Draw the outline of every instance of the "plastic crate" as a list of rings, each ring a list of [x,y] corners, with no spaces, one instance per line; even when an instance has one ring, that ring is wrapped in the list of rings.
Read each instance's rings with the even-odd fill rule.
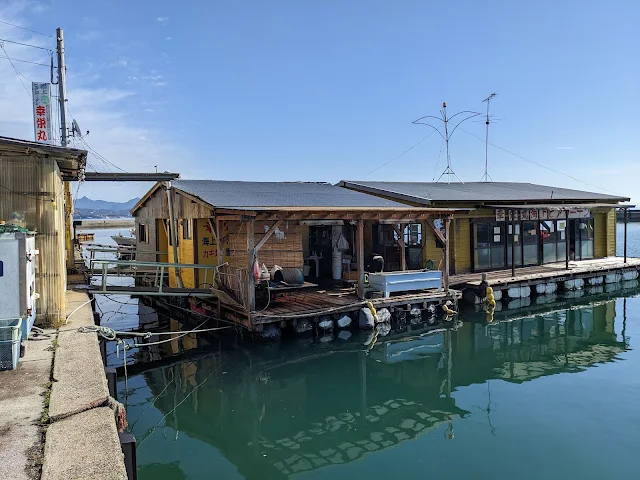
[[[16,369],[20,355],[20,348],[21,342],[19,338],[18,340],[6,341],[0,341],[0,371],[5,370],[9,370]]]
[[[11,370],[17,368],[17,364],[20,356],[20,350],[22,331],[21,332],[22,320],[20,319],[14,319],[10,320],[0,320],[0,370]]]
[[[22,323],[22,319],[8,319],[0,320],[0,341],[12,341],[21,338],[22,331],[21,330]]]

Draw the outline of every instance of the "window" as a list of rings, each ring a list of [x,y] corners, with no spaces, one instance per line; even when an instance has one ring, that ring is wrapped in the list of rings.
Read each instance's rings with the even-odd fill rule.
[[[148,225],[144,224],[139,224],[138,229],[138,242],[141,243],[148,243]]]
[[[531,265],[538,265],[538,241],[537,222],[533,221],[522,221],[523,261],[524,266]]]
[[[183,234],[182,238],[185,239],[191,239],[191,220],[185,219],[184,218],[181,222],[182,226],[182,230]]]
[[[478,271],[504,268],[505,264],[505,222],[488,222],[478,221],[474,223],[474,241],[473,245],[474,253],[474,269]]]
[[[580,260],[591,259],[594,257],[594,223],[593,218],[583,218],[579,219],[570,220],[570,259]]]
[[[567,223],[566,220],[545,220],[540,222],[540,240],[542,247],[542,263],[551,263],[565,261],[567,253],[566,248]]]
[[[421,246],[422,242],[422,226],[419,222],[414,224],[409,224],[405,227],[404,232],[404,240],[405,246]]]

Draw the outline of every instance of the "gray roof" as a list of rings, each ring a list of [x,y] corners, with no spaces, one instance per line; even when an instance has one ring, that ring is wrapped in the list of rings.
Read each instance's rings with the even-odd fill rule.
[[[286,207],[368,207],[375,208],[392,207],[406,209],[408,205],[324,183],[298,182],[256,182],[205,180],[176,180],[171,182],[172,186],[187,193],[197,197],[216,208],[244,210],[265,210]]]
[[[402,201],[409,201],[426,204],[432,201],[437,202],[443,201],[484,202],[490,201],[497,202],[512,201],[532,202],[567,201],[629,201],[627,197],[617,196],[528,183],[508,182],[480,182],[458,183],[414,182],[351,181],[342,181],[339,185],[365,192],[384,195]]]

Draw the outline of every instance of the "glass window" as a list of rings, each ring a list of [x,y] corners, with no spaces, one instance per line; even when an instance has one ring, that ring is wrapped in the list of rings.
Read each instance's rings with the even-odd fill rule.
[[[533,221],[523,221],[522,226],[523,259],[523,265],[538,265],[538,243],[537,222]]]
[[[474,224],[474,270],[483,270],[500,269],[505,267],[505,224],[502,222],[478,222]]]
[[[475,248],[483,248],[490,247],[491,243],[490,238],[490,228],[491,224],[487,223],[474,223],[475,233]]]
[[[183,239],[191,239],[191,221],[187,219],[184,219],[180,222],[182,223]]]
[[[138,235],[138,239],[139,243],[148,243],[148,226],[145,224],[139,224]]]
[[[404,238],[405,246],[420,246],[422,243],[422,231],[421,233],[422,226],[419,222],[414,224],[409,224],[405,227],[404,232]]]

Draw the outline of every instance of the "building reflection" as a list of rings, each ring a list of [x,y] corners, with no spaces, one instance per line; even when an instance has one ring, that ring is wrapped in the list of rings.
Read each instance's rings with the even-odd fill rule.
[[[345,342],[341,348],[308,347],[300,349],[284,345],[267,347],[261,352],[238,351],[210,354],[192,361],[186,361],[144,372],[146,380],[156,398],[154,405],[166,416],[166,425],[217,448],[248,479],[284,478],[332,465],[347,463],[429,433],[453,440],[455,421],[471,413],[455,405],[456,390],[472,384],[483,384],[495,379],[519,383],[554,374],[581,371],[596,364],[613,361],[626,347],[626,341],[615,332],[616,301],[575,305],[571,310],[557,311],[491,324],[469,322],[455,330],[448,330],[379,342],[371,351],[364,351],[361,342]],[[200,337],[183,336],[162,346],[173,353],[199,347]]]

